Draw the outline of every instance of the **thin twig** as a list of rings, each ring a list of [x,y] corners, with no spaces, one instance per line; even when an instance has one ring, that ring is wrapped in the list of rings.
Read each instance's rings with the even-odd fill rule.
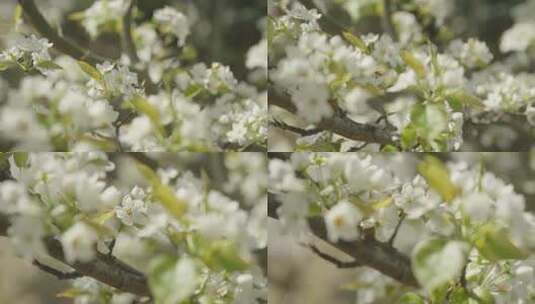
[[[399,220],[397,224],[393,233],[388,241],[388,243],[391,247],[392,246],[398,233],[401,226],[406,216],[406,214],[402,212],[399,218]]]
[[[321,251],[314,245],[308,245],[308,249],[309,248],[318,256],[324,260],[334,265],[338,268],[352,268],[360,266],[363,266],[359,262],[355,260],[355,261],[346,262],[338,259],[332,256]]]
[[[54,276],[59,280],[67,280],[79,278],[83,276],[82,274],[76,271],[71,272],[67,273],[62,272],[56,269],[43,264],[37,260],[34,260],[32,264],[36,266],[41,270],[50,274]]]
[[[348,150],[347,152],[356,152],[360,151],[370,144],[366,142],[366,143],[361,144],[360,146],[354,147]]]
[[[302,136],[307,136],[316,134],[320,132],[322,132],[322,130],[316,129],[304,129],[290,125],[282,121],[278,120],[274,119],[276,120],[271,121],[270,124],[275,127],[278,128],[298,134]]]

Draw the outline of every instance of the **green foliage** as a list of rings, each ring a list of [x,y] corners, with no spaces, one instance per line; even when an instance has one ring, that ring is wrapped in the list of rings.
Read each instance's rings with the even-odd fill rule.
[[[449,171],[440,160],[432,156],[428,155],[418,166],[418,171],[426,180],[430,187],[439,193],[443,199],[447,202],[451,202],[458,195],[460,190],[457,187],[451,180]]]

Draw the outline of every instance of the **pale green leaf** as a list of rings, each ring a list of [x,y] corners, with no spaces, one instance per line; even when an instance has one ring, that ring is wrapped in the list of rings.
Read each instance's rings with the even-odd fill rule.
[[[484,257],[492,261],[496,261],[510,259],[524,259],[529,255],[514,244],[513,244],[505,230],[498,227],[492,224],[487,224],[479,228],[475,238],[474,245]]]
[[[19,4],[17,5],[16,5],[13,16],[13,22],[14,26],[17,26],[22,20],[23,10],[20,4]]]
[[[369,51],[368,47],[367,46],[363,40],[359,37],[349,32],[346,31],[342,33],[343,37],[351,44],[359,49],[365,53],[368,53]]]
[[[401,50],[400,55],[402,59],[416,74],[419,79],[423,79],[426,75],[426,71],[425,67],[410,51],[406,50]]]
[[[411,292],[408,293],[404,294],[400,299],[398,303],[399,304],[425,304],[423,297],[415,293]]]
[[[58,70],[62,69],[62,67],[54,62],[54,61],[49,60],[51,61],[42,61],[37,64],[38,67],[50,70]]]
[[[446,202],[451,202],[458,195],[459,191],[458,187],[451,181],[450,175],[448,170],[442,162],[438,159],[432,156],[428,155],[418,166],[418,171],[425,179],[431,188],[437,192]]]
[[[225,270],[229,272],[238,271],[242,271],[248,269],[250,265],[244,260],[240,257],[237,249],[233,242],[229,240],[219,240],[217,241],[210,242],[209,247],[203,252],[202,257],[203,261],[211,268],[217,270]]]
[[[102,82],[103,80],[103,76],[99,70],[94,67],[90,64],[86,62],[82,61],[78,61],[78,64],[82,70],[83,71],[92,78],[98,81],[98,82]]]
[[[153,188],[153,197],[167,210],[175,217],[178,219],[181,219],[185,213],[187,209],[187,203],[177,197],[171,187],[161,182],[157,174],[149,167],[138,162],[137,167],[142,174],[151,184]]]
[[[130,101],[136,110],[146,115],[151,121],[153,125],[160,134],[164,134],[164,130],[163,126],[161,122],[161,118],[160,113],[158,108],[150,103],[144,98],[142,96],[136,95]]]
[[[463,91],[457,91],[447,95],[446,99],[451,103],[456,104],[462,104],[478,108],[483,108],[484,106],[483,102],[477,97],[473,95]]]
[[[24,168],[28,167],[29,163],[29,156],[28,152],[14,152],[13,155],[14,161],[17,167],[20,168]]]

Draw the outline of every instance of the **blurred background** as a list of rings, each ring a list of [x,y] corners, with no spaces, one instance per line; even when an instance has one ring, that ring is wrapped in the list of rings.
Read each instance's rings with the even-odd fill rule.
[[[269,304],[322,304],[326,303],[341,304],[357,304],[370,303],[357,300],[366,297],[366,290],[361,287],[359,291],[355,291],[355,282],[363,280],[361,268],[345,269],[339,269],[315,255],[306,247],[302,245],[304,241],[283,234],[276,219],[269,218],[268,227],[268,254]],[[526,196],[526,209],[535,212],[535,152],[527,153],[484,153],[458,152],[434,154],[445,161],[462,161],[476,165],[483,162],[487,170],[492,172],[505,181],[513,184],[516,192]],[[416,164],[426,154],[422,153],[384,153],[374,155],[377,161],[388,166],[400,176],[410,178],[416,174]],[[314,240],[322,251],[344,260],[349,258],[320,241]],[[373,277],[382,275],[372,270],[371,276],[367,271],[366,282],[373,284]],[[377,301],[372,304],[392,304]],[[288,153],[279,153],[283,155]]]

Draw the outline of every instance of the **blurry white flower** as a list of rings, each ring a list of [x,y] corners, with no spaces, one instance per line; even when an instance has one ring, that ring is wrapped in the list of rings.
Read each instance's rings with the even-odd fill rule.
[[[188,19],[184,14],[171,7],[167,6],[167,7],[154,11],[154,20],[163,27],[167,30],[172,32],[178,39],[177,43],[179,47],[184,45],[186,39],[190,32]]]
[[[103,27],[104,26],[109,23],[121,20],[126,11],[128,6],[128,2],[123,0],[98,0],[93,3],[93,5],[84,11],[84,19],[82,20],[82,24],[85,28],[92,38],[96,38]]]
[[[246,66],[251,69],[259,67],[260,68],[267,69],[267,57],[268,48],[267,39],[262,39],[258,44],[250,48],[247,54]]]
[[[324,218],[327,230],[328,238],[331,242],[336,242],[340,239],[346,241],[352,241],[357,239],[359,235],[358,225],[363,218],[361,211],[356,207],[347,201],[343,201],[338,203],[334,206],[325,214]]]
[[[98,235],[94,229],[82,222],[77,222],[66,231],[63,234],[60,239],[64,250],[66,260],[71,263],[76,261],[87,262],[93,259],[95,255],[95,247],[98,240]]]
[[[491,62],[493,58],[492,54],[485,43],[473,38],[471,38],[465,43],[459,39],[457,39],[450,43],[449,48],[450,53],[467,67],[472,68],[484,66]]]
[[[513,25],[513,27],[504,32],[501,39],[500,45],[500,49],[502,52],[517,51],[525,51],[529,46],[535,39],[535,22],[521,22]]]

